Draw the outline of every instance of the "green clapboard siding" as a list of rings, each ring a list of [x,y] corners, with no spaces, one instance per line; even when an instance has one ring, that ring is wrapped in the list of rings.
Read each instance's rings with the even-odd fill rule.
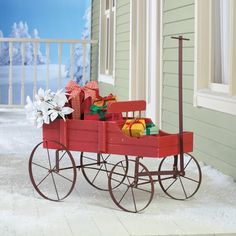
[[[194,131],[194,154],[198,160],[202,161],[217,168],[223,172],[236,178],[236,117],[231,115],[203,108],[197,108],[193,106],[194,66],[194,0],[164,0],[163,11],[163,84],[162,119],[163,129],[170,132],[178,132],[178,126],[178,64],[177,60],[178,56],[178,42],[169,37],[173,35],[181,35],[190,38],[190,41],[184,42],[183,85],[183,97],[184,103],[183,107],[184,113],[184,129]]]
[[[118,0],[116,10],[116,36],[115,49],[116,53],[115,58],[115,86],[104,83],[100,83],[99,86],[101,95],[105,96],[111,92],[117,96],[118,100],[129,100],[129,69],[130,39],[130,0]],[[93,0],[92,5],[92,24],[91,28],[92,34],[92,39],[99,39],[99,28],[100,6],[100,0]],[[94,48],[92,52],[93,57],[91,65],[91,75],[92,79],[97,79],[98,75],[98,64],[95,59],[98,58],[98,51]]]

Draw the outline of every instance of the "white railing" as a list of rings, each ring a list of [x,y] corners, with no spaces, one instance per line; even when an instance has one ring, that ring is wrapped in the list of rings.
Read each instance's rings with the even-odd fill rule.
[[[70,63],[69,72],[69,78],[72,79],[74,78],[74,53],[76,45],[82,45],[82,62],[83,73],[82,71],[83,80],[86,81],[86,66],[88,46],[99,44],[97,40],[74,40],[52,39],[42,39],[20,38],[0,38],[0,53],[3,48],[3,43],[8,44],[8,52],[9,60],[8,65],[6,65],[8,73],[8,78],[4,78],[4,73],[1,73],[2,66],[0,66],[0,102],[0,107],[9,107],[24,106],[25,102],[25,89],[26,71],[27,67],[31,67],[33,71],[32,79],[33,87],[32,95],[34,96],[37,91],[38,87],[38,69],[39,65],[37,63],[38,51],[40,44],[45,44],[45,48],[46,64],[44,65],[45,69],[45,80],[46,86],[44,87],[48,90],[50,82],[50,55],[51,45],[53,44],[57,46],[57,56],[58,60],[57,69],[57,87],[60,88],[62,87],[62,55],[63,45],[69,45],[69,59]],[[14,104],[13,99],[14,95],[13,86],[13,77],[14,75],[13,70],[15,66],[13,64],[14,56],[13,47],[14,43],[20,43],[21,65],[18,65],[20,72],[20,81],[17,82],[20,83],[20,104]],[[25,64],[26,48],[26,43],[32,43],[33,47],[33,62],[30,66]],[[3,104],[1,100],[2,96],[1,95],[3,92],[7,93],[8,101]],[[7,85],[1,87],[3,80],[7,80]],[[5,89],[9,92],[3,91]],[[6,81],[3,82],[6,83]]]

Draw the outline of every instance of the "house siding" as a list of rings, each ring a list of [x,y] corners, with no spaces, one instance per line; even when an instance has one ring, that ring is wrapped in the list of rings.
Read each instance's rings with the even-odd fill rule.
[[[116,29],[115,46],[116,50],[115,55],[115,82],[114,86],[106,83],[99,83],[100,91],[101,95],[106,95],[112,92],[114,94],[117,96],[118,100],[129,100],[129,81],[130,55],[129,57],[130,51],[130,0],[118,0],[116,8]],[[100,4],[100,0],[93,0],[92,9],[92,22],[91,27],[92,35],[92,39],[99,39],[99,26]],[[96,52],[92,51],[92,58],[91,79],[98,79],[98,64],[95,60],[97,56]]]
[[[193,106],[194,84],[194,0],[164,0],[163,3],[163,87],[162,110],[162,124],[163,129],[172,132],[178,132],[178,89],[177,85],[178,81],[178,46],[177,41],[169,38],[174,35],[183,35],[191,40],[184,42],[183,82],[183,91],[184,129],[194,131],[194,154],[197,159],[213,166],[225,173],[232,176],[236,179],[236,117],[232,115],[203,108],[197,108]]]

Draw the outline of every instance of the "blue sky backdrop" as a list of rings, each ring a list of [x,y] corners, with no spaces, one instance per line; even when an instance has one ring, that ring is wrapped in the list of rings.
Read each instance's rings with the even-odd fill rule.
[[[27,22],[29,29],[30,36],[32,32],[35,28],[38,30],[40,38],[50,38],[73,39],[80,39],[81,35],[85,22],[83,18],[84,14],[86,10],[91,4],[91,0],[0,0],[0,29],[3,33],[4,37],[8,37],[11,32],[11,29],[14,22],[19,23],[20,21]],[[55,48],[51,51],[55,53]]]

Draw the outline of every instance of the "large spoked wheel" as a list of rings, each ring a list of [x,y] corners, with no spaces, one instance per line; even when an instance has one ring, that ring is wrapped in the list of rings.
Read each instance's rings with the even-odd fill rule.
[[[80,162],[81,166],[81,169],[84,176],[88,183],[97,189],[105,191],[108,191],[108,177],[112,168],[114,167],[116,163],[120,161],[124,161],[124,165],[127,171],[128,169],[128,158],[127,156],[123,156],[107,154],[87,153],[81,152]],[[115,184],[114,188],[118,187],[124,179],[120,179],[120,182]]]
[[[147,168],[141,163],[133,160],[129,160],[129,166],[128,170],[126,169],[125,162],[121,161],[116,164],[111,171],[108,182],[109,190],[110,195],[114,203],[121,209],[125,211],[130,212],[136,213],[141,211],[145,209],[151,202],[153,197],[154,191],[154,187],[153,180]],[[141,176],[137,175],[137,171],[145,175],[146,176]],[[116,183],[121,183],[117,188],[113,188],[118,184]],[[135,172],[135,165],[137,169]]]
[[[166,194],[170,197],[177,200],[184,200],[189,198],[193,196],[198,190],[200,186],[202,178],[201,169],[196,159],[192,155],[188,154],[184,154],[184,173],[176,175],[159,175],[158,177],[160,186],[164,192]],[[171,157],[167,157],[162,160],[159,166],[159,171],[180,170],[180,156]]]
[[[31,154],[29,161],[29,173],[31,181],[36,191],[44,198],[53,201],[59,201],[65,199],[72,191],[75,185],[77,173],[76,166],[73,158],[70,152],[67,150],[65,146],[57,142],[51,141],[44,141],[36,145]],[[55,149],[49,149],[53,147]]]

